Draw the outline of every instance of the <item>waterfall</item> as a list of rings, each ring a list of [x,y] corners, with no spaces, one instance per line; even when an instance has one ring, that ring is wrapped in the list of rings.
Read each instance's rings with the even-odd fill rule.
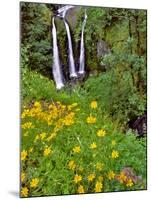
[[[53,46],[53,64],[52,68],[54,80],[55,80],[57,90],[58,89],[62,89],[60,88],[64,87],[62,71],[62,67],[60,63],[59,57],[59,53],[57,41],[57,35],[55,23],[54,19],[56,19],[53,16],[52,21],[52,28]],[[67,5],[68,6],[64,6],[58,9],[56,15],[54,16],[58,17],[63,20],[66,29],[68,41],[68,52],[69,66],[70,78],[75,78],[77,77],[77,73],[76,71],[74,57],[73,52],[71,35],[69,25],[66,19],[66,12],[70,9],[74,7],[75,6],[71,6]],[[79,72],[78,73],[82,75],[83,74],[85,73],[85,57],[84,38],[84,29],[86,24],[87,18],[86,9],[84,19],[82,25],[81,39],[80,50],[79,68]]]
[[[74,7],[75,6],[71,6],[67,5],[68,6],[60,7],[62,8],[58,9],[57,14],[58,12],[57,16],[61,18],[63,18],[64,23],[66,28],[68,40],[68,44],[69,60],[69,67],[70,77],[77,77],[77,73],[76,72],[74,59],[73,52],[72,43],[70,29],[68,24],[65,18],[66,16],[66,12],[70,9]]]
[[[70,9],[74,7],[74,6],[73,6],[68,5],[64,6],[58,9],[57,12],[58,13],[57,16],[64,18],[65,18],[66,12]]]
[[[52,19],[52,30],[53,46],[53,64],[52,68],[54,80],[55,80],[57,90],[58,89],[62,89],[60,88],[64,87],[63,81],[63,77],[62,73],[61,68],[59,57],[59,52],[57,42],[57,35],[56,28],[54,20],[54,16]]]
[[[73,54],[72,43],[70,31],[69,26],[65,19],[64,20],[64,21],[67,33],[68,40],[68,44],[69,58],[69,67],[70,77],[77,77],[76,71],[75,68],[75,64]]]
[[[85,66],[85,55],[84,40],[84,30],[86,23],[87,18],[86,9],[85,11],[85,15],[84,20],[82,26],[81,40],[80,49],[80,57],[79,68],[79,72],[77,73],[82,74],[86,73],[85,72],[85,68],[84,70]]]

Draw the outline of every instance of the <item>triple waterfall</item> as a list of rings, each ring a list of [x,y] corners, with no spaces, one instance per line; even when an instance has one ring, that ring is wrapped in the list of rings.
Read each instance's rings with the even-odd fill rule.
[[[75,6],[71,6],[67,5],[68,6],[61,7],[61,8],[57,10],[57,14],[56,17],[59,17],[64,23],[66,29],[68,41],[68,51],[69,69],[69,74],[70,78],[77,78],[79,74],[80,75],[84,75],[85,73],[85,57],[84,38],[84,29],[86,24],[87,18],[86,10],[85,9],[85,14],[82,26],[80,49],[79,68],[79,69],[77,72],[75,66],[75,62],[73,52],[72,42],[70,30],[69,25],[66,19],[66,14],[68,10],[74,7]],[[52,20],[52,29],[53,47],[53,63],[52,67],[53,77],[56,85],[56,89],[59,90],[63,87],[64,87],[64,79],[62,71],[62,68],[59,56],[59,50],[57,40],[57,32],[55,22],[55,17],[53,17]]]

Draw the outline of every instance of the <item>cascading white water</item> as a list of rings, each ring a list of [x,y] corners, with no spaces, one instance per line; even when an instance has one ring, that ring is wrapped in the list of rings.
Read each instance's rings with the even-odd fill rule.
[[[82,26],[81,40],[80,49],[80,56],[79,69],[78,73],[80,74],[84,74],[85,72],[85,68],[84,70],[85,66],[85,55],[84,40],[84,30],[86,23],[87,18],[86,9],[85,11],[85,15],[84,20]]]
[[[67,5],[65,6],[64,6],[60,8],[57,10],[58,16],[64,18],[66,14],[66,12],[70,9],[74,7],[74,6]]]
[[[52,68],[54,80],[55,80],[57,90],[58,89],[62,89],[60,88],[64,87],[63,79],[63,75],[62,74],[60,62],[59,57],[59,52],[57,42],[57,35],[56,28],[54,20],[54,18],[53,16],[52,23],[52,30],[53,46],[53,64]]]
[[[52,66],[53,72],[53,76],[56,84],[56,88],[60,90],[63,86],[64,87],[63,79],[62,70],[59,58],[59,53],[57,41],[57,35],[55,23],[54,18],[53,16],[52,23],[52,28],[53,46],[53,68]],[[68,6],[68,5],[58,9],[57,12],[56,16],[57,16],[62,19],[63,19],[65,26],[67,34],[68,42],[68,49],[69,63],[69,67],[70,77],[77,77],[77,73],[75,68],[75,64],[73,52],[71,35],[69,25],[65,18],[66,16],[66,12],[70,9],[74,7],[75,6]],[[79,71],[78,73],[80,74],[84,74],[85,72],[85,57],[84,38],[84,30],[86,23],[87,18],[86,9],[85,11],[85,15],[84,20],[82,26],[81,38],[80,51]]]
[[[75,6],[67,6],[69,5],[65,6],[59,9],[57,12],[58,13],[57,16],[63,18],[64,23],[66,28],[68,40],[68,44],[69,58],[69,70],[71,79],[73,77],[77,77],[77,73],[76,72],[74,59],[73,52],[72,43],[70,29],[68,24],[65,18],[66,16],[66,12],[70,9],[74,7]]]
[[[65,19],[64,20],[64,21],[67,33],[68,40],[68,44],[69,58],[69,67],[70,77],[77,77],[76,71],[75,68],[75,64],[73,54],[72,43],[70,31],[69,26]]]

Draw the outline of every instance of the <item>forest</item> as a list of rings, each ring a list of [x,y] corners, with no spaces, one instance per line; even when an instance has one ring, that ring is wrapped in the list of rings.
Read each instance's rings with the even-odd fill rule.
[[[20,55],[21,93],[21,166],[20,193],[21,197],[44,196],[51,195],[74,194],[138,190],[145,190],[147,187],[147,147],[147,65],[147,10],[116,8],[110,8],[83,6],[73,6],[65,12],[65,16],[58,14],[60,9],[66,5],[20,2]],[[62,87],[58,89],[57,84],[58,75],[55,74],[57,66],[55,59],[56,51],[57,52],[61,74]],[[74,69],[77,74],[76,76],[71,76],[72,64],[74,60]],[[84,73],[80,74],[80,66],[84,69]],[[56,29],[56,35],[53,34]]]

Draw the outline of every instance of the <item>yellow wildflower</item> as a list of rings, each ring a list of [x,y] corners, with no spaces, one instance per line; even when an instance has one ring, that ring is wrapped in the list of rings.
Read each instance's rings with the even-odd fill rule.
[[[106,135],[106,131],[101,129],[102,130],[98,130],[97,135],[99,137],[104,137]]]
[[[77,191],[79,194],[83,194],[84,192],[84,187],[81,185],[80,184]]]
[[[96,173],[91,173],[90,176],[89,174],[87,178],[89,182],[92,182],[96,175],[94,174]]]
[[[116,145],[116,141],[114,140],[113,139],[111,143],[113,147],[114,146]]]
[[[27,197],[28,195],[29,190],[28,189],[27,187],[23,187],[21,190],[21,196],[23,197]]]
[[[87,123],[90,124],[94,124],[96,122],[96,118],[90,115],[91,116],[87,117]]]
[[[110,180],[114,179],[115,175],[116,174],[112,171],[109,171],[108,174],[108,179]]]
[[[77,174],[74,176],[74,182],[77,183],[81,181],[82,181],[82,176]]]
[[[93,149],[97,148],[97,146],[95,142],[93,142],[90,146],[91,149]]]
[[[70,113],[65,117],[63,121],[65,125],[69,126],[73,124],[74,124],[74,117],[75,113],[73,112]]]
[[[48,126],[52,125],[52,122],[49,118],[47,121]]]
[[[25,129],[34,128],[34,124],[33,126],[32,122],[27,122],[21,125],[22,129]]]
[[[90,105],[90,106],[92,109],[96,109],[97,107],[97,101],[92,101]]]
[[[29,109],[25,109],[22,114],[21,117],[22,119],[26,117],[29,113]]]
[[[99,162],[97,163],[96,164],[96,169],[100,171],[103,169],[104,165],[103,163]]]
[[[63,124],[63,120],[61,119],[59,119],[56,124],[55,128],[53,129],[58,130],[63,126],[62,122]]]
[[[22,183],[25,179],[25,173],[23,171],[21,174],[21,181]]]
[[[119,156],[119,155],[118,151],[113,150],[112,153],[112,158],[118,158]]]
[[[77,146],[73,148],[73,152],[75,153],[79,153],[81,150],[80,146]]]
[[[33,149],[33,147],[30,147],[29,150],[30,153],[32,153]]]
[[[102,182],[97,181],[95,185],[95,192],[101,192],[103,187],[103,186]]]
[[[124,183],[127,179],[127,178],[124,172],[121,172],[118,178],[120,182],[120,183]]]
[[[69,169],[74,170],[76,166],[75,162],[72,160],[70,161],[69,161],[68,165]]]
[[[25,150],[24,149],[21,153],[21,161],[25,160],[27,156],[27,151]]]
[[[129,178],[126,183],[127,188],[128,187],[132,187],[133,186],[133,182],[131,178]]]
[[[41,107],[41,103],[37,101],[34,103],[34,107]]]
[[[42,141],[46,136],[46,133],[44,132],[40,134],[40,137]]]
[[[34,140],[34,144],[38,139],[40,139],[39,135],[37,134]]]
[[[46,147],[44,150],[44,156],[47,156],[53,151],[49,148],[51,147]]]
[[[30,187],[34,188],[37,187],[38,183],[39,183],[39,179],[37,178],[33,178],[30,183]]]
[[[49,141],[56,137],[57,134],[55,132],[51,134],[47,139],[47,141]]]

